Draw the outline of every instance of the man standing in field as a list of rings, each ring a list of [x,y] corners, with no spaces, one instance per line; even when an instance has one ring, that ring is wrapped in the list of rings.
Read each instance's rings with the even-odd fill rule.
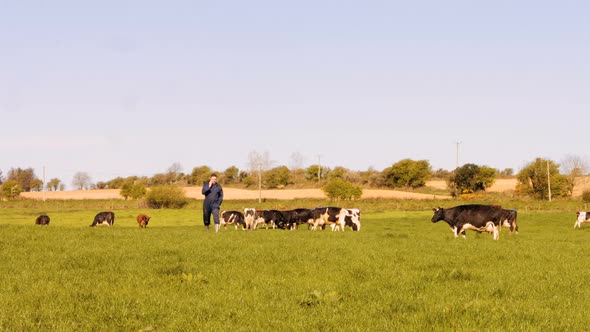
[[[203,186],[202,193],[205,197],[203,205],[203,218],[204,224],[207,230],[209,230],[210,221],[211,213],[213,213],[214,222],[215,228],[215,232],[218,232],[220,228],[219,212],[220,206],[223,200],[223,191],[221,185],[217,183],[217,174],[212,174],[210,179],[208,182],[204,182]]]

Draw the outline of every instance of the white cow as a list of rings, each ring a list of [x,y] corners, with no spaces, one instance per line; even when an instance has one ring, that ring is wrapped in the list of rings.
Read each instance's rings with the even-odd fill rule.
[[[590,212],[576,212],[577,216],[577,218],[574,228],[580,228],[582,223],[586,223],[590,222]]]

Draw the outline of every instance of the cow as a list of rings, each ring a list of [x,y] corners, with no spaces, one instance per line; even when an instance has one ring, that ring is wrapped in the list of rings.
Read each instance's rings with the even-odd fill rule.
[[[359,231],[360,229],[360,210],[356,208],[352,209],[346,209],[346,214],[344,220],[345,227],[346,226],[351,227],[353,231]],[[333,224],[331,225],[330,225],[333,231],[335,230],[339,230],[341,225],[337,224]]]
[[[247,229],[248,228],[253,229],[254,225],[256,210],[255,208],[245,208],[244,211],[244,216]]]
[[[138,224],[140,228],[146,228],[151,218],[151,217],[144,214],[138,214],[136,218]]]
[[[273,229],[278,228],[286,228],[286,224],[285,219],[281,211],[275,210],[255,210],[253,221],[253,229],[256,229],[259,224],[265,224],[266,228],[272,227]]]
[[[38,225],[49,225],[50,221],[50,217],[44,213],[36,218],[35,224]]]
[[[313,224],[314,218],[313,210],[309,209],[301,208],[285,211],[281,211],[284,218],[286,227],[292,230],[296,229],[299,224],[309,224],[307,225]]]
[[[332,231],[336,230],[340,230],[344,231],[344,227],[346,223],[345,218],[349,213],[347,209],[336,207],[327,207],[325,208],[317,208],[313,210],[314,222],[313,230],[316,230],[318,226],[325,227],[325,225],[331,225]]]
[[[91,227],[97,226],[98,225],[102,225],[113,226],[115,219],[115,215],[114,213],[109,211],[110,212],[101,212],[96,215],[93,222],[90,226]]]
[[[503,209],[498,206],[473,204],[471,205],[462,205],[446,209],[440,207],[433,209],[434,214],[431,220],[434,223],[443,220],[449,225],[454,234],[456,239],[460,233],[466,239],[465,230],[470,229],[475,231],[492,233],[494,240],[499,240],[499,232],[498,227],[502,221]]]
[[[228,224],[234,224],[236,231],[241,224],[243,230],[246,230],[248,228],[247,224],[245,220],[244,214],[239,211],[222,211],[220,215],[220,224],[224,226],[225,230],[226,229]]]
[[[510,229],[509,236],[510,234],[511,236],[514,231],[517,235],[518,234],[517,213],[518,212],[514,209],[510,209],[510,210],[503,209],[502,212],[501,222],[500,226],[507,227]]]
[[[590,212],[576,212],[577,217],[576,221],[574,225],[574,230],[577,226],[577,228],[581,228],[581,224],[590,222]]]

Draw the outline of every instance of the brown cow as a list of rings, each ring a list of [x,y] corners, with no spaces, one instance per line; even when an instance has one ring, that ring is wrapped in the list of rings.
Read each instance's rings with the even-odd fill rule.
[[[151,217],[148,216],[144,214],[138,214],[136,220],[137,218],[137,222],[140,228],[146,228]]]

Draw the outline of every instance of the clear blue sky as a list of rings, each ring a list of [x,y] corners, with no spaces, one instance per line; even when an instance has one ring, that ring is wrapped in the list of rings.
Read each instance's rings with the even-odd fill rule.
[[[154,175],[178,161],[188,173],[194,166],[207,165],[221,171],[232,165],[245,170],[250,151],[268,152],[275,165],[289,165],[292,153],[298,152],[305,157],[304,166],[316,163],[319,154],[323,164],[364,170],[371,166],[380,170],[404,158],[427,159],[434,168],[454,169],[456,141],[460,141],[460,162],[519,170],[527,162],[541,156],[559,161],[568,154],[588,157],[590,131],[590,1],[497,0],[491,1],[303,1],[126,1],[0,0],[0,169],[5,173],[12,167],[33,167],[40,177],[43,164],[47,169],[47,178],[58,177],[70,187],[74,172],[86,171],[95,182],[128,175]]]

